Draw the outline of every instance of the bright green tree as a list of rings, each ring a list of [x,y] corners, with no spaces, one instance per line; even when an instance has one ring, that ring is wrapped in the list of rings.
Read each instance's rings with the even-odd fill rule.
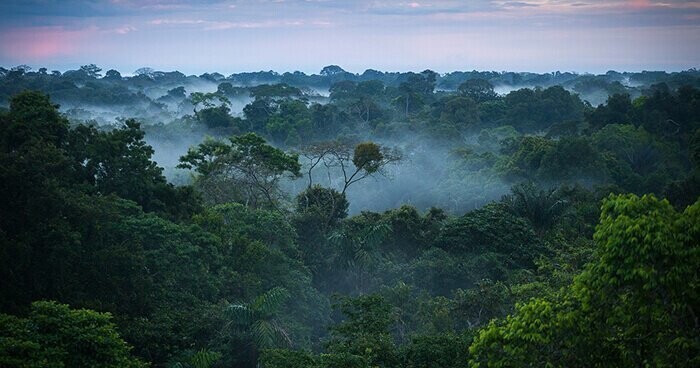
[[[33,302],[29,316],[22,318],[0,313],[0,366],[11,368],[66,367],[87,368],[100,367],[104,368],[147,367],[148,365],[130,355],[131,348],[123,341],[112,322],[110,313],[100,313],[85,309],[71,309],[68,305],[51,302]]]
[[[692,367],[700,364],[700,336],[698,332],[697,307],[700,302],[698,265],[700,261],[700,200],[680,214],[666,201],[650,196],[619,195],[610,197],[603,203],[600,223],[594,237],[597,244],[597,258],[573,281],[572,285],[551,299],[535,299],[518,307],[516,313],[500,322],[493,322],[481,331],[470,348],[472,367],[562,366],[616,366],[621,367],[654,366]]]

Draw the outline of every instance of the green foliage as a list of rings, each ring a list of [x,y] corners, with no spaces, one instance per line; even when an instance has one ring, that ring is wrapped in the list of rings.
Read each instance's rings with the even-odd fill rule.
[[[566,137],[557,141],[552,148],[543,155],[541,160],[539,177],[543,179],[554,180],[559,179],[568,182],[572,182],[579,181],[583,182],[600,181],[604,180],[605,171],[600,153],[594,148],[588,139],[579,137]]]
[[[433,240],[433,237],[437,235],[444,219],[444,213],[441,213],[436,209],[423,216],[413,207],[405,205],[397,209],[388,211],[383,214],[383,220],[390,226],[390,231],[383,243],[382,247],[385,252],[397,253],[405,255],[407,257],[415,257],[422,251],[428,248]]]
[[[4,367],[72,367],[147,367],[148,365],[130,355],[131,348],[123,341],[111,320],[111,315],[84,309],[72,309],[67,305],[50,302],[33,302],[28,318],[20,318],[0,313],[0,365]]]
[[[201,349],[194,354],[190,359],[190,363],[193,368],[207,368],[211,367],[214,363],[220,359],[221,354],[214,352],[209,351],[205,349]]]
[[[297,195],[297,202],[296,211],[301,214],[313,216],[319,220],[324,222],[329,225],[334,224],[346,217],[349,204],[344,194],[340,193],[336,190],[322,187],[319,185],[314,185]]]
[[[470,128],[479,123],[479,118],[477,104],[470,97],[453,97],[446,101],[440,111],[439,119],[443,122],[453,124],[463,130]]]
[[[700,170],[700,129],[697,129],[691,138],[689,145],[689,155],[691,163],[694,165],[695,170]]]
[[[251,303],[236,303],[232,304],[227,308],[227,312],[230,316],[232,324],[243,331],[246,335],[250,335],[250,338],[256,349],[262,349],[271,348],[279,346],[290,346],[292,342],[287,331],[275,317],[279,312],[279,310],[289,297],[288,291],[283,288],[276,287],[257,297]]]
[[[296,235],[294,229],[284,215],[276,211],[249,208],[237,203],[229,203],[208,208],[201,216],[195,217],[195,221],[203,225],[209,230],[222,236],[235,238],[240,237],[264,243],[268,248],[280,250],[292,257],[296,256]]]
[[[357,145],[354,150],[352,161],[358,170],[363,170],[370,174],[376,172],[381,166],[382,161],[384,157],[380,149],[380,146],[372,142],[365,142]]]
[[[361,293],[367,291],[369,284],[369,279],[376,270],[380,254],[379,247],[387,235],[390,229],[387,224],[374,221],[368,216],[357,218],[331,235],[329,240],[337,249],[337,265],[342,268],[347,269],[352,271],[354,275],[354,286],[357,291]]]
[[[578,96],[569,92],[560,86],[555,86],[545,89],[521,89],[511,92],[505,96],[506,114],[504,123],[513,126],[521,132],[534,132],[548,129],[552,124],[565,121],[577,121],[583,118],[584,105]]]
[[[0,311],[29,317],[0,316],[0,366],[56,366],[99,345],[138,366],[108,320],[81,334],[108,346],[72,340],[75,327],[38,331],[28,306],[35,300],[58,300],[79,308],[108,311],[135,355],[158,366],[201,367],[394,367],[527,366],[698,366],[697,304],[697,226],[698,200],[697,140],[700,92],[682,83],[694,83],[698,72],[607,74],[603,76],[509,73],[385,73],[369,70],[359,76],[331,66],[320,75],[266,72],[193,77],[144,68],[131,78],[110,70],[100,79],[98,66],[87,65],[76,71],[49,73],[23,66],[0,72],[0,116]],[[146,140],[176,146],[209,134],[220,137],[241,133],[226,141],[207,139],[184,155],[180,166],[194,170],[194,186],[175,187],[167,182]],[[347,196],[373,197],[371,206],[402,205],[381,213],[363,212],[349,218]],[[83,126],[79,121],[91,119],[91,104],[138,117],[113,124],[102,117]],[[379,174],[397,177],[390,192],[373,192],[355,182]],[[664,193],[674,205],[651,197],[609,197],[600,212],[599,201],[611,192]],[[301,146],[309,185],[292,182],[302,172],[298,157],[281,149]],[[71,109],[62,116],[46,95],[34,91],[8,96],[26,88],[40,88]],[[219,84],[216,93],[185,93],[198,80]],[[541,85],[554,87],[516,90],[501,98],[491,86]],[[232,118],[229,98],[244,99],[255,99],[243,108],[243,118]],[[384,170],[401,156],[379,142],[397,142],[408,159],[404,165]],[[596,109],[566,90],[576,90],[593,103],[617,93]],[[330,313],[329,297],[340,293],[340,313]],[[169,91],[155,101],[142,92],[146,91]],[[331,86],[329,100],[311,91]],[[329,188],[312,185],[327,176]],[[522,180],[499,202],[489,203]],[[285,191],[302,193],[290,202]],[[641,87],[622,86],[622,77]]]
[[[256,99],[273,99],[282,98],[299,97],[301,96],[301,92],[298,88],[287,85],[287,84],[282,83],[280,84],[274,84],[272,85],[264,84],[251,88],[251,96]]]
[[[172,368],[209,368],[217,362],[221,358],[221,354],[217,352],[210,351],[206,349],[201,349],[194,353],[189,356],[186,363],[179,362],[172,364]]]
[[[10,112],[4,116],[1,128],[3,137],[2,142],[3,148],[9,151],[18,148],[25,144],[32,144],[41,142],[61,147],[69,133],[68,121],[59,114],[57,105],[52,104],[47,95],[38,92],[26,91],[13,96],[10,102]]]
[[[395,366],[398,362],[392,338],[389,332],[389,328],[392,323],[391,310],[389,306],[379,295],[367,295],[352,299],[341,300],[337,308],[347,317],[344,321],[332,329],[330,339],[327,345],[327,350],[330,354],[343,356],[343,354],[348,354],[352,357],[359,357],[369,366],[390,367]]]
[[[305,351],[300,351],[281,349],[267,349],[262,351],[259,363],[262,368],[305,368],[316,367],[318,358],[314,356],[310,353]]]
[[[575,278],[572,285],[550,300],[536,299],[519,306],[517,312],[502,322],[493,322],[480,332],[470,350],[474,358],[470,360],[471,366],[600,366],[604,365],[627,366],[649,365],[660,366],[696,366],[700,343],[693,309],[698,302],[697,286],[698,282],[697,264],[700,253],[698,246],[698,227],[699,201],[679,215],[666,201],[661,201],[652,196],[609,196],[603,204],[600,223],[594,237],[597,244],[597,257],[582,274]]]
[[[468,348],[472,338],[468,334],[442,333],[444,334],[424,335],[415,336],[408,345],[403,348],[404,361],[402,366],[409,368],[464,368],[468,367]]]
[[[629,115],[633,107],[629,94],[615,94],[608,97],[605,105],[600,106],[586,116],[588,123],[597,128],[601,128],[609,124],[622,124],[630,122],[630,116]]]
[[[503,201],[513,213],[523,218],[528,219],[535,229],[540,233],[548,230],[558,223],[562,216],[566,215],[569,205],[568,201],[555,189],[543,190],[538,190],[532,182],[517,185],[511,188],[511,194],[504,197]]]
[[[298,161],[298,155],[288,154],[281,150],[268,145],[263,138],[253,133],[248,133],[240,136],[233,136],[229,138],[229,144],[213,140],[208,140],[202,143],[198,147],[189,149],[187,154],[180,158],[179,168],[193,169],[202,176],[199,179],[198,187],[203,193],[204,199],[215,204],[233,201],[240,201],[254,208],[263,207],[276,208],[282,196],[278,184],[281,178],[286,175],[293,177],[300,176],[301,166]],[[231,194],[225,190],[230,187],[237,189]]]
[[[502,204],[490,204],[480,209],[470,212],[459,218],[453,220],[446,225],[437,242],[440,247],[451,252],[467,252],[476,253],[486,250],[509,254],[516,251],[522,255],[528,257],[524,253],[536,243],[533,229],[525,220],[514,215]]]
[[[496,99],[497,95],[494,91],[494,87],[489,81],[482,79],[470,79],[466,81],[459,85],[458,90],[462,95],[466,96],[479,103],[488,101]]]
[[[504,173],[507,178],[511,178],[520,177],[532,180],[536,178],[539,170],[543,163],[544,158],[554,145],[552,141],[542,137],[532,136],[517,137],[519,138],[508,139],[503,142],[503,147],[502,152],[507,155],[504,161],[500,163],[498,170]]]
[[[195,107],[195,115],[197,113],[196,108],[199,104],[209,108],[215,107],[215,100],[216,100],[223,105],[221,106],[230,105],[230,102],[224,95],[216,93],[209,93],[195,92],[190,95],[190,99],[192,103]]]

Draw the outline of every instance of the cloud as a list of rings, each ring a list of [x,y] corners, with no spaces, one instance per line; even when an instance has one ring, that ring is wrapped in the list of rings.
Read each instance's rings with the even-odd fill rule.
[[[207,21],[198,19],[197,20],[189,19],[155,19],[149,22],[149,23],[153,25],[186,25],[199,24],[203,24],[207,23]]]
[[[537,7],[540,5],[536,3],[521,2],[517,1],[513,1],[511,2],[506,2],[502,4],[503,7],[512,8],[535,7]]]
[[[60,27],[29,27],[5,30],[0,34],[0,59],[20,61],[35,61],[65,55],[71,55],[75,51],[90,32],[96,31],[96,29],[91,29],[78,31],[74,30],[67,30]]]
[[[239,22],[225,21],[214,21],[198,19],[154,19],[147,23],[156,26],[181,26],[196,25],[201,26],[201,29],[207,31],[219,30],[238,29],[274,28],[313,26],[331,26],[331,22],[320,20],[312,20],[308,21],[296,19],[284,19],[248,22],[244,21]]]
[[[127,25],[125,26],[124,26],[114,29],[114,32],[118,34],[126,34],[137,30],[138,29],[132,26]]]

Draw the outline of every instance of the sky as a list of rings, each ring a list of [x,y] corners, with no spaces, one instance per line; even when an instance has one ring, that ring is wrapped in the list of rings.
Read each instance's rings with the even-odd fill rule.
[[[610,70],[625,71],[656,70],[674,71],[700,67],[700,1],[644,0],[623,1],[575,0],[468,1],[450,0],[380,1],[366,0],[75,0],[1,0],[0,5],[0,66],[26,65],[60,70],[77,69],[80,65],[94,63],[106,70],[113,68],[127,74],[143,66],[165,71],[178,70],[190,75],[216,71],[227,75],[236,72],[267,70],[318,73],[324,65],[336,64],[349,71],[360,73],[368,68],[386,71],[419,71],[430,69],[443,73],[458,70],[530,71],[537,72],[566,71],[600,73]]]

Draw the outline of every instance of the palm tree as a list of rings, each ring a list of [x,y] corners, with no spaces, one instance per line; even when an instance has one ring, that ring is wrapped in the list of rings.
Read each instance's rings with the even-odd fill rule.
[[[259,296],[249,303],[235,303],[228,306],[227,312],[231,319],[230,324],[236,328],[238,332],[251,342],[255,351],[262,349],[278,347],[282,346],[287,347],[291,346],[292,342],[288,332],[281,322],[277,318],[280,309],[290,296],[287,290],[281,287],[275,287]]]
[[[213,352],[206,349],[201,349],[189,357],[189,361],[187,363],[177,362],[171,367],[176,368],[209,368],[221,358],[221,354],[217,352]]]
[[[350,226],[333,234],[329,238],[330,242],[340,248],[340,256],[345,263],[346,267],[354,271],[356,279],[356,287],[359,294],[363,294],[366,290],[366,283],[369,269],[372,265],[378,256],[377,249],[387,236],[391,230],[388,224],[381,222],[369,224],[363,224],[358,227]]]
[[[528,219],[537,232],[541,234],[554,226],[561,218],[567,214],[570,206],[569,201],[563,198],[558,190],[555,188],[544,190],[537,188],[532,182],[517,184],[511,188],[511,194],[503,197],[503,201],[513,213],[523,218]]]

